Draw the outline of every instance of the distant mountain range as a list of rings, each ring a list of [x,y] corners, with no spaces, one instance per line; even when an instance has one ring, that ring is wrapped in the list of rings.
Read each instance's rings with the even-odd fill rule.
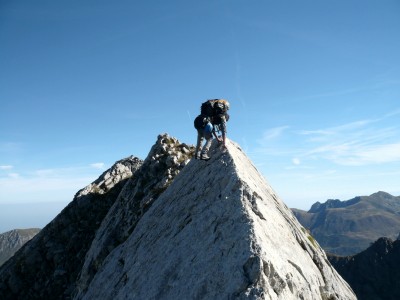
[[[0,234],[0,266],[6,261],[27,242],[33,238],[41,229],[35,228],[30,229],[17,229],[13,230]]]
[[[400,299],[400,267],[400,240],[393,241],[387,238],[380,238],[367,249],[357,255],[346,257],[341,257],[329,255],[328,258],[331,263],[339,273],[351,286],[356,295],[359,300],[369,300]]]
[[[394,240],[399,236],[400,228],[400,197],[396,197],[384,192],[378,192],[368,196],[356,197],[347,201],[333,200],[329,200],[324,203],[316,202],[308,212],[297,209],[291,209],[301,224],[310,231],[312,235],[326,252],[338,255],[353,255],[367,249],[374,242],[383,236]]]

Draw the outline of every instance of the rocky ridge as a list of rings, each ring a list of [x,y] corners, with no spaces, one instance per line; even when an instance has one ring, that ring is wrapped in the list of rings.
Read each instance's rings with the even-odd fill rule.
[[[297,220],[237,145],[229,141],[227,151],[221,151],[214,142],[211,161],[192,160],[193,147],[183,144],[164,133],[158,139],[144,162],[132,157],[121,161],[116,173],[109,169],[93,184],[78,192],[71,204],[39,234],[0,269],[0,299],[7,299],[188,299],[210,298],[245,299],[355,299],[354,294],[347,284],[330,265],[323,251]]]
[[[368,196],[364,196],[356,197],[347,201],[333,200],[329,200],[324,203],[316,202],[308,212],[296,209],[292,210],[302,225],[307,228],[324,249],[327,252],[338,255],[353,255],[362,251],[367,248],[380,237],[386,237],[394,239],[399,235],[400,229],[400,197],[396,197],[384,192],[378,192]]]
[[[77,286],[77,292],[85,290],[109,253],[128,238],[133,231],[137,223],[145,213],[157,199],[168,187],[172,182],[176,176],[189,161],[192,156],[194,150],[193,146],[182,144],[176,139],[166,134],[159,136],[157,141],[150,151],[141,168],[136,172],[134,177],[129,181],[119,195],[115,203],[104,219],[94,239],[86,257]]]
[[[75,299],[214,299],[356,299],[347,284],[330,265],[322,249],[303,229],[289,209],[284,204],[236,144],[229,142],[227,152],[222,152],[213,145],[212,158],[208,162],[191,160],[170,185],[135,223],[126,240],[111,251],[91,279],[88,285],[82,286]],[[112,227],[110,223],[104,229]],[[99,229],[98,236],[103,235]]]
[[[76,279],[81,270],[86,253],[101,222],[129,177],[139,168],[142,162],[139,158],[129,157],[115,163],[110,169],[105,172],[94,182],[78,192],[71,203],[51,222],[28,243],[23,246],[19,251],[0,268],[0,299],[70,299],[76,283]]]
[[[34,237],[40,230],[39,228],[31,228],[29,229],[16,229],[0,234],[0,266],[17,252],[23,245]]]
[[[329,259],[335,268],[350,285],[356,294],[359,300],[371,300],[400,299],[400,271],[399,267],[400,263],[400,240],[393,240],[386,238],[380,238],[365,250],[360,253],[353,256],[343,257],[328,255]]]

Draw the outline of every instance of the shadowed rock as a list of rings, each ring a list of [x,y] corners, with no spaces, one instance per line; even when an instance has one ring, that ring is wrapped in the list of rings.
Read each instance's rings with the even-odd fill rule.
[[[323,251],[297,220],[238,146],[228,141],[227,150],[222,151],[215,141],[211,151],[212,158],[208,161],[191,159],[194,149],[163,133],[158,139],[144,162],[132,157],[119,162],[88,187],[78,192],[71,204],[31,241],[0,269],[0,299],[237,299],[355,299],[352,290],[330,265]]]
[[[88,287],[77,295],[77,299],[254,299],[356,299],[351,289],[332,267],[318,244],[310,239],[292,213],[280,199],[236,144],[229,142],[227,151],[223,152],[214,145],[212,158],[208,161],[191,160],[170,185],[141,217],[127,239],[117,247],[112,250],[92,279]]]
[[[129,157],[115,163],[110,169],[105,172],[94,182],[78,192],[71,203],[49,224],[0,268],[0,299],[70,299],[72,292],[75,288],[77,277],[81,269],[88,249],[100,224],[128,179],[143,162],[137,158]]]

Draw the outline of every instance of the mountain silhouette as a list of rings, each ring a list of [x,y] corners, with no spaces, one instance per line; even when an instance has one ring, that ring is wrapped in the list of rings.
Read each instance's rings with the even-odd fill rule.
[[[159,136],[144,162],[131,158],[120,162],[124,167],[118,172],[107,171],[101,180],[78,193],[71,204],[53,221],[39,234],[0,269],[0,299],[232,299],[356,299],[351,289],[330,264],[323,250],[299,223],[291,211],[280,199],[237,144],[228,141],[226,150],[220,149],[215,141],[210,151],[211,159],[206,161],[192,159],[194,148],[164,134]],[[102,206],[102,214],[95,217],[93,211],[98,206]],[[107,205],[103,206],[104,198],[109,200]],[[107,186],[106,181],[113,182],[112,186]],[[70,234],[69,241],[63,232]]]
[[[386,238],[380,238],[365,250],[360,253],[353,256],[343,257],[329,255],[329,259],[336,269],[351,286],[356,294],[359,300],[391,300],[400,299],[400,268],[400,240],[393,240]]]
[[[297,209],[292,210],[302,225],[308,229],[326,252],[338,255],[352,255],[361,252],[367,248],[380,237],[387,237],[392,239],[396,239],[400,231],[400,197],[396,197],[381,191],[368,196],[356,197],[347,201],[333,200],[329,200],[324,203],[316,202],[308,212]]]
[[[13,256],[15,252],[19,250],[22,246],[36,235],[41,229],[35,228],[30,228],[28,229],[16,229],[0,234],[0,266],[11,257]]]

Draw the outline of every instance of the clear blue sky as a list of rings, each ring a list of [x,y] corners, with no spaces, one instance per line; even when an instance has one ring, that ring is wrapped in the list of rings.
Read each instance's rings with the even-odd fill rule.
[[[307,209],[315,202],[333,198],[344,200],[382,190],[395,195],[400,195],[400,21],[400,1],[358,0],[324,1],[85,1],[0,0],[0,204],[17,203],[69,203],[77,191],[91,182],[116,161],[132,154],[144,159],[160,133],[166,132],[183,142],[194,144],[196,139],[192,121],[199,112],[200,103],[209,98],[227,98],[231,104],[228,137],[239,143],[288,206]]]

